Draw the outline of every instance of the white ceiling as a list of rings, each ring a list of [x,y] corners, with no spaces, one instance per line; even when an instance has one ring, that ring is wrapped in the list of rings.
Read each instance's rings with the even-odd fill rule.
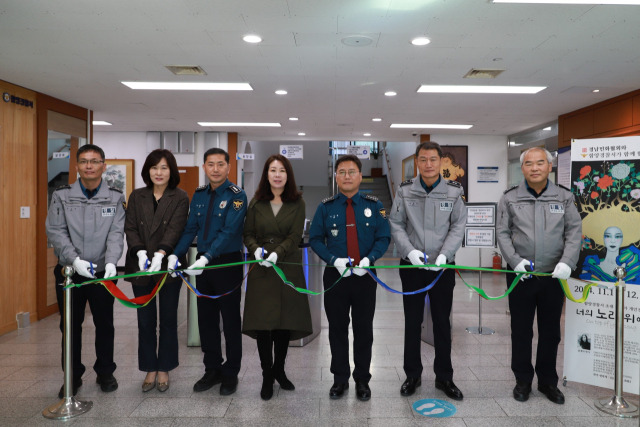
[[[214,130],[237,131],[241,140],[411,140],[412,129],[389,129],[390,123],[446,123],[474,125],[468,131],[416,130],[420,133],[444,133],[509,135],[556,119],[559,115],[640,88],[640,6],[504,5],[482,0],[117,0],[94,2],[77,0],[0,1],[0,79],[94,110],[94,119],[114,123],[107,129],[98,126],[94,131],[191,131]],[[122,85],[120,81],[190,81],[249,82],[253,92],[134,91]],[[549,86],[537,95],[417,94],[420,84],[475,84]],[[196,121],[250,121],[282,123],[282,128],[201,128]],[[462,79],[471,68],[496,68],[506,70],[495,80]],[[165,65],[200,65],[208,76],[174,76]],[[370,37],[374,43],[365,47],[349,47],[340,42],[344,37],[358,35]],[[264,41],[257,46],[242,42],[242,36],[249,33],[260,34]],[[421,34],[431,38],[431,45],[414,47],[409,40]],[[276,88],[288,90],[286,97],[273,94]],[[399,94],[392,98],[383,95],[391,89]],[[372,117],[381,117],[383,122],[373,123]],[[291,115],[301,119],[290,123]]]

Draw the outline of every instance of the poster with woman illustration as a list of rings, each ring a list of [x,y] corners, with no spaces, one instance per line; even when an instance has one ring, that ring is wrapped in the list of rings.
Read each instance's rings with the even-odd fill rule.
[[[640,137],[622,137],[571,141],[571,185],[582,220],[582,248],[577,267],[572,276],[578,280],[569,279],[570,288],[574,295],[581,295],[586,281],[598,283],[607,287],[592,287],[586,303],[579,304],[568,301],[565,309],[564,350],[564,376],[568,380],[612,389],[615,376],[615,281],[613,270],[620,265],[626,269],[625,281],[628,285],[625,290],[624,325],[624,372],[623,391],[633,393],[638,393],[640,370],[640,285],[640,236]]]

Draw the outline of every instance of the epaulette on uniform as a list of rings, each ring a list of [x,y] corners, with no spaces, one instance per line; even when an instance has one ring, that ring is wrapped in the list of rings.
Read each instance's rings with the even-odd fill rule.
[[[328,198],[323,199],[321,203],[325,204],[331,201],[335,200],[335,196],[336,198],[335,194],[334,196],[326,197]]]
[[[113,187],[109,187],[109,189],[120,193],[123,194],[123,191],[120,189]]]
[[[413,183],[413,179],[409,179],[407,180],[406,180],[402,182],[401,181],[400,187],[401,187],[412,184]]]
[[[520,185],[517,184],[515,185],[514,185],[503,192],[503,194],[505,194],[515,189]]]
[[[66,189],[70,189],[71,187],[72,186],[68,184],[65,184],[58,186],[54,191]]]
[[[447,184],[455,187],[460,188],[462,187],[462,184],[459,182],[458,181],[446,180],[446,182]]]
[[[376,196],[368,194],[366,194],[362,195],[363,198],[372,201],[377,202],[379,200]]]
[[[241,193],[242,189],[241,189],[235,185],[231,184],[228,188],[236,194],[237,194]]]
[[[196,192],[206,190],[209,185],[208,184],[204,184],[206,185],[203,185],[199,187],[195,190]]]

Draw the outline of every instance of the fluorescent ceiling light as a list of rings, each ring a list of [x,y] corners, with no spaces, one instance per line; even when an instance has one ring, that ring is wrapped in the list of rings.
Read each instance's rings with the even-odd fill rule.
[[[281,123],[270,123],[248,122],[197,122],[199,126],[208,127],[281,127]]]
[[[417,46],[422,46],[426,45],[430,43],[430,39],[426,37],[422,36],[421,37],[417,37],[411,40],[411,44]]]
[[[599,5],[640,5],[640,0],[493,0],[493,3],[518,3],[541,4],[576,4]]]
[[[248,34],[243,37],[243,40],[248,43],[260,43],[262,40],[263,39],[259,36],[254,34]]]
[[[386,93],[385,91],[385,96],[390,96],[388,97],[396,96],[397,94],[396,92],[392,91],[387,91]]]
[[[191,82],[129,82],[123,81],[121,83],[132,89],[139,90],[199,90],[203,91],[207,90],[222,91],[226,90],[247,91],[252,91],[253,89],[249,83],[235,83]]]
[[[598,93],[601,91],[599,89],[596,89],[592,90],[592,93]]]
[[[288,92],[285,90],[277,90],[276,89],[275,94],[280,95],[286,95]]]
[[[379,122],[383,119],[379,118],[373,118],[372,121],[377,122]]]
[[[289,120],[292,121],[297,121],[300,120],[296,117],[290,117]]]
[[[466,85],[421,85],[417,91],[419,93],[477,93],[500,94],[535,94],[547,88],[543,86],[488,86]]]
[[[298,136],[306,136],[306,133],[302,132],[300,132],[299,131]]]
[[[371,133],[363,133],[363,137],[364,136],[368,137],[371,136]]]
[[[397,128],[420,129],[469,129],[474,125],[458,124],[411,124],[395,123],[390,125],[390,128]]]
[[[549,125],[549,127],[546,127],[541,130],[545,131],[550,131],[552,129]]]
[[[105,121],[95,120],[91,123],[95,126],[108,126],[112,125],[112,123]]]

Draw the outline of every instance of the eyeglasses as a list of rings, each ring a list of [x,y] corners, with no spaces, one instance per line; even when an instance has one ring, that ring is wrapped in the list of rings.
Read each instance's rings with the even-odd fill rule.
[[[91,160],[82,159],[77,162],[79,166],[88,166],[86,165],[90,164],[93,166],[98,166],[103,163],[104,163],[104,160],[91,159]]]
[[[355,177],[359,172],[358,170],[352,169],[347,171],[345,170],[340,170],[336,172],[336,175],[342,178],[344,178],[347,174],[351,177]]]

